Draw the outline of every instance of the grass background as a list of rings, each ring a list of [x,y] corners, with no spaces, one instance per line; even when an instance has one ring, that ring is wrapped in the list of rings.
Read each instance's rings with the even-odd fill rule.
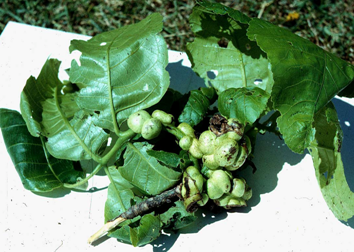
[[[162,33],[170,49],[184,51],[187,42],[192,40],[193,36],[188,24],[188,19],[195,2],[191,0],[176,1],[154,0],[142,0],[130,1],[108,0],[95,1],[91,0],[1,0],[0,7],[0,34],[5,27],[7,22],[13,21],[92,36],[99,33],[137,22],[154,12],[160,12],[164,18],[164,29]],[[260,17],[273,23],[287,28],[297,34],[310,40],[317,45],[349,62],[354,64],[354,5],[353,0],[344,0],[340,1],[330,0],[248,0],[236,1],[216,1],[243,12],[251,17]]]

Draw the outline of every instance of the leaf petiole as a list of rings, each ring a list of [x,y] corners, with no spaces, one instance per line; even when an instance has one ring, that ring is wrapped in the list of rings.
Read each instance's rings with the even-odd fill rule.
[[[166,125],[163,129],[167,131],[169,133],[173,135],[179,140],[183,137],[186,135],[181,131],[181,130],[176,127],[172,125]]]
[[[118,139],[111,150],[103,157],[96,160],[98,164],[92,173],[88,176],[74,184],[70,184],[66,183],[65,182],[64,187],[69,188],[76,188],[85,184],[85,183],[102,169],[102,167],[106,167],[106,166],[108,162],[119,150],[123,145],[133,137],[134,137],[136,133],[129,129],[129,130],[122,132],[119,133],[119,137]]]
[[[88,182],[89,178],[90,179],[100,171],[103,166],[102,164],[98,164],[95,169],[91,172],[91,174],[83,179],[80,180],[74,184],[64,183],[63,187],[64,186],[66,188],[77,188],[83,185]]]
[[[121,130],[118,135],[118,139],[115,143],[111,150],[104,156],[98,160],[99,163],[105,165],[107,164],[109,160],[113,157],[126,142],[133,138],[136,134],[130,129],[127,130],[122,132]]]

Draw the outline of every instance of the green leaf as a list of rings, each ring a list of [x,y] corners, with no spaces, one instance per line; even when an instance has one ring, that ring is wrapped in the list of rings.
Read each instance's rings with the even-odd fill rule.
[[[212,95],[210,97],[211,99],[200,90],[191,90],[190,93],[187,103],[184,108],[178,119],[178,120],[181,124],[183,122],[187,123],[193,127],[201,122],[205,116],[208,111],[208,109],[212,103],[216,101],[216,96]],[[207,90],[209,90],[215,93],[215,90],[212,88],[207,88]]]
[[[139,110],[147,108],[157,103],[162,97],[166,91],[169,85],[169,75],[165,68],[168,63],[167,47],[162,36],[156,34],[162,30],[162,16],[156,13],[149,16],[145,19],[138,23],[100,34],[87,41],[74,40],[71,42],[70,51],[78,50],[82,53],[79,64],[73,59],[70,71],[70,81],[74,83],[78,83],[81,88],[77,101],[80,107],[94,115],[94,122],[97,126],[114,131],[118,132],[117,118],[119,125],[128,118],[130,114]]]
[[[75,169],[73,164],[74,163],[68,160],[57,159],[50,155],[47,151],[41,137],[34,137],[30,134],[22,117],[21,114],[16,111],[5,109],[0,109],[0,125],[7,150],[18,173],[24,187],[28,190],[36,192],[47,192],[60,187],[65,183],[73,184],[85,176],[83,172]]]
[[[141,143],[137,142],[133,144],[128,142],[127,148],[124,154],[124,166],[120,167],[119,170],[122,176],[131,183],[142,191],[148,195],[156,195],[170,188],[176,184],[180,180],[181,173],[175,171],[167,167],[160,164],[157,159],[149,155],[147,151],[151,150],[153,146],[145,142]]]
[[[176,230],[180,229],[189,225],[197,219],[197,218],[194,213],[187,212],[182,201],[177,201],[176,203],[175,201],[175,206],[171,207],[165,212],[162,214],[160,214],[160,219],[163,224],[164,224],[164,228]]]
[[[271,67],[266,56],[256,43],[248,38],[246,34],[247,24],[247,19],[242,16],[238,11],[227,8],[219,15],[213,13],[213,9],[207,9],[197,6],[193,10],[190,20],[192,29],[196,36],[195,40],[187,46],[188,51],[188,55],[192,63],[193,70],[199,75],[206,80],[206,86],[209,82],[215,88],[218,94],[229,88],[252,87],[258,87],[270,93],[272,88],[273,82]],[[220,11],[215,10],[216,13],[220,13]]]
[[[209,2],[211,1],[205,0],[198,0],[196,4],[200,5],[204,12],[209,12],[222,15],[228,14],[231,17],[241,23],[246,24],[250,21],[250,18],[246,15],[241,12],[229,7],[223,5],[219,3]]]
[[[49,152],[55,157],[64,159],[75,160],[92,159],[104,147],[109,135],[102,129],[94,125],[92,116],[87,115],[75,105],[73,106],[75,95],[71,93],[63,95],[61,92],[63,86],[58,77],[58,73],[60,62],[54,59],[48,59],[43,67],[37,79],[33,77],[29,78],[21,95],[21,101],[20,108],[29,130],[33,136],[43,135],[48,138],[46,145]],[[67,105],[70,104],[71,112]]]
[[[178,154],[169,152],[152,150],[148,150],[147,153],[150,156],[155,158],[160,162],[161,162],[165,165],[170,167],[177,168],[180,162],[180,158]]]
[[[267,107],[267,103],[270,96],[267,92],[257,87],[251,87],[247,88],[237,88],[239,89],[231,88],[226,90],[219,94],[218,106],[220,113],[228,118],[236,118],[243,124],[249,123],[252,124],[259,118],[262,113]]]
[[[108,174],[107,174],[110,178],[111,182],[108,189],[107,199],[105,205],[105,222],[106,222],[118,216],[124,212],[131,207],[131,204],[134,198],[133,187],[128,181],[124,179],[116,168],[112,166],[108,168]]]
[[[156,217],[151,214],[147,214],[142,217],[140,221],[140,225],[138,227],[134,228],[130,228],[130,239],[133,246],[138,247],[136,246],[141,246],[149,243],[156,239],[160,234],[160,222],[159,218]]]
[[[23,118],[26,122],[29,132],[34,136],[39,136],[43,131],[42,127],[40,123],[42,119],[43,108],[42,103],[49,99],[53,97],[53,93],[55,89],[60,89],[62,86],[62,84],[58,78],[58,74],[59,68],[61,62],[55,59],[48,59],[43,66],[39,75],[37,79],[32,76],[28,79],[24,88],[21,94],[20,107]]]
[[[354,215],[354,193],[350,190],[345,177],[343,164],[341,159],[341,155],[340,151],[342,142],[343,134],[340,127],[336,111],[332,103],[330,103],[316,114],[314,123],[315,131],[316,129],[315,140],[310,144],[309,148],[313,161],[316,173],[316,176],[322,192],[323,196],[334,215],[340,220],[346,221]]]
[[[125,225],[109,233],[108,236],[111,237],[118,239],[118,241],[124,243],[132,245],[130,238],[130,227],[129,225]]]
[[[93,155],[98,155],[106,145],[109,135],[100,128],[94,125],[93,118],[87,115],[82,111],[77,112],[73,118],[70,121],[62,115],[55,105],[56,104],[48,102],[49,107],[45,106],[45,110],[43,114],[44,119],[43,124],[47,130],[47,138],[48,136],[47,148],[51,154],[58,158],[73,160],[93,159]]]
[[[111,181],[111,183],[108,188],[107,199],[105,205],[105,222],[113,219],[117,217],[126,211],[134,204],[141,202],[142,200],[134,195],[134,187],[125,179],[121,175],[118,169],[112,166],[108,168],[107,173]],[[138,216],[132,220],[128,220],[119,225],[116,229],[112,230],[108,235],[115,238],[124,243],[132,244],[131,237],[131,226],[139,225],[140,216]]]
[[[301,153],[306,148],[310,145],[314,138],[314,131],[312,127],[315,113],[325,106],[335,95],[353,81],[354,77],[354,67],[348,63],[325,51],[311,42],[296,35],[286,29],[278,27],[260,19],[252,19],[249,24],[248,35],[250,39],[256,41],[259,47],[266,53],[271,64],[274,78],[274,84],[272,94],[272,99],[275,109],[280,111],[281,115],[278,120],[278,126],[288,147],[295,152]]]

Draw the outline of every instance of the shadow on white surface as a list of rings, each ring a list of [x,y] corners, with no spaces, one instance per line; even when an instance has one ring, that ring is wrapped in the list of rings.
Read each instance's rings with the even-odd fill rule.
[[[197,233],[206,226],[222,220],[226,218],[228,214],[226,210],[219,209],[215,211],[207,209],[199,209],[195,214],[198,218],[190,225],[175,232],[166,233],[162,233],[159,238],[152,242],[153,250],[155,252],[163,252],[167,251],[172,248],[174,244],[180,235],[186,234]]]
[[[242,177],[244,177],[252,189],[253,193],[252,198],[248,202],[248,206],[246,210],[255,206],[260,203],[262,194],[269,193],[275,189],[278,183],[278,174],[286,163],[293,166],[301,162],[305,155],[306,154],[298,154],[294,153],[285,145],[284,141],[280,139],[275,135],[271,133],[267,133],[264,135],[258,135],[257,137],[253,161],[257,169],[254,174],[251,167],[249,167],[240,173]]]
[[[54,189],[53,191],[49,192],[42,192],[44,193],[38,192],[32,192],[35,194],[42,197],[54,198],[58,198],[63,197],[69,194],[74,191],[74,192],[79,193],[93,193],[105,190],[109,187],[107,186],[103,187],[99,187],[101,188],[94,187],[91,187],[86,190],[70,189],[66,188],[62,188]]]
[[[177,90],[183,94],[200,87],[205,87],[204,80],[196,75],[190,67],[187,67],[182,64],[184,60],[180,60],[180,61],[172,63],[169,63],[166,68],[170,75],[170,88]]]

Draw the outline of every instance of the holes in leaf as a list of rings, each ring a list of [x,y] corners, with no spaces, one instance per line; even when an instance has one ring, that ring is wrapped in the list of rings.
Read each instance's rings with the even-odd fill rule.
[[[110,146],[112,142],[112,137],[109,137],[107,141],[107,146]]]
[[[263,80],[261,79],[255,79],[254,82],[255,86],[256,85],[262,84]]]
[[[207,77],[212,80],[215,79],[218,74],[218,71],[216,70],[211,70],[207,72]]]
[[[100,111],[94,111],[95,114],[100,115]]]
[[[103,42],[99,44],[101,45],[99,46],[104,46],[108,43],[105,42]]]
[[[218,42],[218,45],[223,48],[227,48],[229,41],[227,38],[222,37]]]
[[[288,44],[292,46],[293,46],[293,43],[291,41],[287,41]]]

